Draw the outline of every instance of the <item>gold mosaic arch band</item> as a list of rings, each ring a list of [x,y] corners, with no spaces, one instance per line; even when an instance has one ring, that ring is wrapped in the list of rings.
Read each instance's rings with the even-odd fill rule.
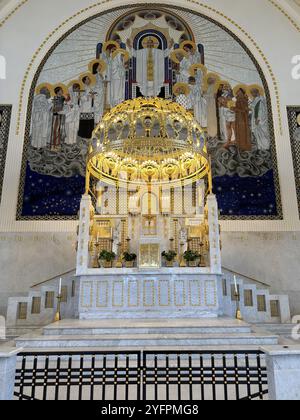
[[[27,3],[28,3],[29,0],[23,0],[0,22],[0,30],[4,25],[20,8]]]
[[[265,0],[268,2],[281,12],[291,23],[295,28],[299,33],[300,31],[300,25],[275,1],[273,0]],[[22,6],[26,4],[30,0],[24,0],[12,10],[0,23],[0,29]]]
[[[299,33],[300,31],[300,25],[285,11],[283,7],[278,4],[275,0],[267,0],[267,1],[282,13],[290,22]]]
[[[25,73],[24,79],[23,79],[19,96],[19,102],[16,129],[16,135],[20,135],[21,115],[22,115],[24,96],[25,88],[32,66],[47,43],[55,34],[75,18],[90,10],[97,8],[101,5],[111,3],[112,0],[104,0],[81,10],[64,21],[51,32],[35,52]],[[258,52],[261,57],[267,66],[273,82],[277,105],[278,122],[281,136],[283,133],[282,118],[281,111],[279,89],[277,80],[270,64],[262,50],[254,39],[239,25],[229,17],[212,7],[195,0],[185,0],[188,2],[199,6],[225,19],[245,35]],[[153,4],[153,6],[159,6],[159,4]],[[148,8],[152,4],[147,4]],[[132,3],[132,7],[136,6]]]

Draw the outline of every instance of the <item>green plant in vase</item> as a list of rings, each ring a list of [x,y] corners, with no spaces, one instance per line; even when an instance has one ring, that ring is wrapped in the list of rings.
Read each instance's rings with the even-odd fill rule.
[[[113,261],[115,260],[116,256],[117,255],[113,252],[108,251],[106,250],[102,250],[99,255],[99,262],[102,262],[103,267],[106,268],[112,268]]]
[[[173,267],[174,265],[175,258],[177,257],[177,253],[174,251],[170,250],[169,252],[165,251],[162,253],[162,257],[164,258],[166,262],[166,266],[169,267]]]
[[[133,253],[125,252],[123,255],[123,259],[125,262],[126,269],[127,268],[133,268],[134,266],[134,264],[137,259],[137,255]]]
[[[189,267],[197,267],[199,264],[200,258],[200,254],[191,250],[189,250],[185,252],[183,256],[184,260],[187,262]]]

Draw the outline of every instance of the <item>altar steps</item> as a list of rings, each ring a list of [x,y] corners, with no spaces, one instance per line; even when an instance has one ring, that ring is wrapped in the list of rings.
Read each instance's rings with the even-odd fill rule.
[[[122,322],[114,320],[100,321],[63,321],[44,328],[37,334],[29,334],[16,339],[16,346],[31,349],[37,348],[42,349],[54,348],[58,349],[71,348],[95,348],[104,350],[108,348],[120,349],[133,348],[153,348],[157,349],[170,347],[186,349],[192,347],[200,348],[212,346],[217,347],[239,346],[241,348],[252,346],[257,347],[278,344],[278,336],[259,331],[253,332],[251,326],[245,323],[223,318],[216,320],[170,320],[137,320],[126,320]]]
[[[64,275],[59,276],[53,279],[48,283],[36,286],[30,290],[28,297],[14,297],[9,299],[7,314],[7,327],[14,328],[30,327],[34,326],[40,328],[52,322],[56,311],[56,302],[53,298],[57,292],[58,288],[59,278],[62,277],[62,283],[65,294],[65,301],[62,302],[61,309],[62,317],[66,319],[77,318],[78,297],[76,291],[78,287],[78,283],[75,277],[75,272],[72,271]],[[284,295],[275,295],[271,293],[271,288],[264,284],[252,279],[247,278],[241,274],[236,274],[238,284],[240,293],[240,307],[243,317],[247,322],[254,323],[267,323],[278,324],[290,323],[291,319],[289,300],[288,296]],[[234,318],[237,306],[234,294],[234,272],[224,268],[222,284],[223,293],[220,311],[227,317]],[[47,297],[52,296],[52,304],[47,306]],[[37,311],[35,305],[36,301],[40,303]],[[197,311],[197,317],[201,315],[200,311]]]
[[[118,319],[96,320],[64,320],[50,325],[43,328],[43,334],[46,335],[100,335],[112,334],[116,335],[129,334],[217,334],[239,333],[249,334],[251,331],[251,326],[243,322],[228,318],[208,319],[181,319],[183,318],[171,319],[126,319],[122,320]]]

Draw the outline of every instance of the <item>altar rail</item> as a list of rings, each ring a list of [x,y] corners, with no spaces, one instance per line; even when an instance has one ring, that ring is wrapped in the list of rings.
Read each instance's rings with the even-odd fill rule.
[[[15,399],[24,400],[79,400],[124,401],[188,401],[219,400],[262,400],[267,398],[268,392],[267,372],[264,353],[257,351],[174,351],[162,352],[158,351],[98,352],[71,352],[24,352],[19,355],[15,384]]]

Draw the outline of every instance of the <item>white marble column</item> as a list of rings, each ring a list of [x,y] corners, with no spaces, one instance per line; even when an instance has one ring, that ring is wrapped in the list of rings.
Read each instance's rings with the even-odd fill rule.
[[[196,186],[197,184],[197,198],[196,203],[197,201],[196,208],[196,214],[199,215],[203,215],[204,211],[204,207],[205,189],[205,185],[204,180],[198,180]]]
[[[80,215],[79,228],[78,239],[77,262],[77,274],[85,274],[89,266],[89,250],[90,232],[90,228],[91,222],[90,218],[92,207],[92,201],[90,196],[86,194],[82,198],[80,208]]]
[[[300,346],[289,346],[286,348],[282,346],[276,346],[272,347],[266,347],[261,349],[266,355],[266,360],[268,375],[269,399],[275,401],[300,401]]]
[[[209,232],[210,254],[210,262],[211,272],[215,274],[222,274],[221,258],[220,241],[219,223],[218,206],[216,197],[214,194],[210,194],[207,198],[207,206],[208,216]]]
[[[96,209],[98,214],[102,214],[103,212],[103,197],[105,190],[105,186],[99,181],[96,188],[97,194],[97,202]]]
[[[8,400],[12,400],[13,398],[15,380],[17,355],[22,349],[8,348],[2,347],[4,348],[0,348],[0,401]]]
[[[2,316],[0,316],[0,340],[5,340],[6,338],[6,325],[5,318]]]

